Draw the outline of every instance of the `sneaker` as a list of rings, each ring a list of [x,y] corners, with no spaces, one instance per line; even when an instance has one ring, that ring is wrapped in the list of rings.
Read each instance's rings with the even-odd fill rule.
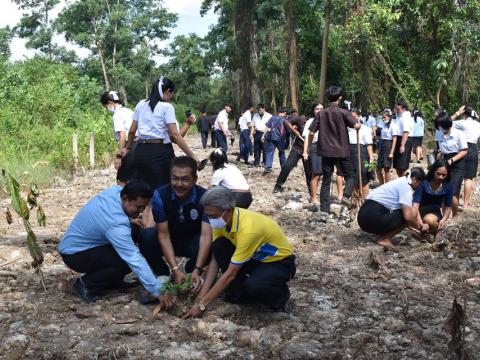
[[[284,191],[284,189],[280,186],[278,186],[276,185],[273,190],[273,193],[280,193]]]
[[[345,197],[344,196],[341,200],[341,203],[348,208],[350,208],[354,205],[353,204],[350,200],[349,198]]]
[[[262,175],[267,175],[271,173],[272,171],[272,169],[270,168],[266,168],[263,173]]]
[[[95,302],[98,298],[98,295],[95,294],[88,291],[85,285],[81,279],[82,278],[78,278],[73,284],[71,290],[73,295],[77,296],[78,297],[84,302],[88,304]]]

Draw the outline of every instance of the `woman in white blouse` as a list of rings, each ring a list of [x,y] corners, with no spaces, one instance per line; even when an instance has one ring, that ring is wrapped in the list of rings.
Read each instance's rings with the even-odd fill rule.
[[[134,136],[138,129],[138,142],[134,154],[135,163],[137,170],[137,177],[145,181],[154,189],[170,183],[170,164],[175,155],[172,143],[176,144],[186,155],[191,157],[199,163],[198,159],[186,143],[183,138],[191,124],[195,122],[195,118],[192,114],[185,122],[185,124],[180,131],[174,108],[171,103],[175,88],[172,81],[162,76],[153,86],[149,98],[138,103],[133,116],[133,121],[129,133],[127,147],[127,151],[131,149]]]
[[[452,205],[452,217],[456,217],[458,211],[459,197],[463,180],[465,173],[465,158],[467,154],[468,144],[464,132],[453,127],[452,119],[446,111],[441,111],[437,116],[435,124],[437,128],[436,138],[438,149],[447,163],[449,172],[451,177],[450,181],[454,189]]]
[[[229,189],[234,194],[236,201],[236,206],[240,208],[248,209],[252,202],[252,196],[250,188],[241,171],[235,166],[228,163],[228,159],[226,153],[222,148],[218,148],[210,154],[210,161],[213,167],[214,172],[210,182],[210,186],[223,186]]]

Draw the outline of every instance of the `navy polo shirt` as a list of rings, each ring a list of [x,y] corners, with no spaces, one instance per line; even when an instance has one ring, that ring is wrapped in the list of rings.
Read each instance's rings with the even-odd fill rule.
[[[152,200],[152,211],[154,219],[156,223],[162,223],[168,220],[169,232],[172,240],[178,239],[179,240],[190,238],[194,235],[200,235],[202,222],[209,223],[208,218],[204,213],[203,208],[200,204],[200,199],[207,190],[205,188],[195,185],[192,189],[190,196],[185,202],[181,203],[170,184],[168,184],[158,188],[154,193]]]

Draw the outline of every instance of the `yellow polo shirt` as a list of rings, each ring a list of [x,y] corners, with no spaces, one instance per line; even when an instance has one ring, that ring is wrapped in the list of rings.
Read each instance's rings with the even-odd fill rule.
[[[235,208],[233,214],[232,228],[213,229],[213,239],[224,237],[228,238],[236,249],[230,261],[235,264],[243,264],[252,259],[266,263],[278,261],[293,254],[293,249],[279,225],[272,219],[262,214],[244,209]]]

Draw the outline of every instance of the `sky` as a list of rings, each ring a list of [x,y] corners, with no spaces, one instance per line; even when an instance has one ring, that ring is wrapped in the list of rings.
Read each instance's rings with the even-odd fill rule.
[[[178,14],[177,26],[170,30],[170,39],[161,43],[165,48],[175,36],[184,34],[195,33],[200,36],[206,35],[210,26],[216,23],[217,17],[211,10],[203,17],[200,16],[200,7],[203,0],[163,0],[164,6],[170,11]],[[0,0],[0,27],[4,27],[8,25],[12,27],[18,23],[22,15],[21,10],[10,0]],[[14,38],[11,43],[11,60],[18,60],[31,57],[36,53],[33,50],[25,48],[26,39]],[[87,56],[88,50],[79,48],[71,44],[66,44],[65,39],[61,36],[55,36],[54,41],[76,51],[78,56],[83,57]],[[65,0],[61,0],[61,2],[53,12],[51,16],[55,17],[68,2]],[[157,63],[163,63],[167,61],[167,58],[156,58]]]

